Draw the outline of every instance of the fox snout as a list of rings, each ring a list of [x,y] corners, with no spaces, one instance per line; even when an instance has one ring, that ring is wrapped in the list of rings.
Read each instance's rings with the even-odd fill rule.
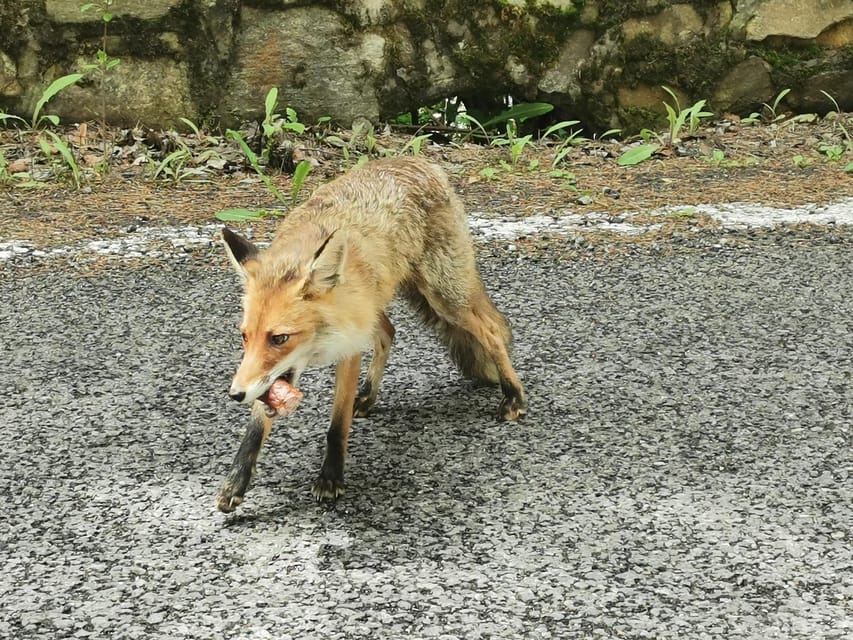
[[[227,392],[229,397],[233,400],[240,403],[250,404],[263,395],[270,384],[264,379],[258,380],[256,383],[248,385],[238,383],[236,376]]]

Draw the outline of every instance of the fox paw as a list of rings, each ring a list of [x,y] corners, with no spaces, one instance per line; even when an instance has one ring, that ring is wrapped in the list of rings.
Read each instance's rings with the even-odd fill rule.
[[[527,414],[527,403],[525,398],[516,396],[504,397],[500,405],[499,412],[499,418],[503,421],[515,421]]]
[[[367,396],[358,395],[355,400],[354,405],[353,417],[358,418],[367,417],[374,404],[374,400]]]
[[[217,498],[217,506],[218,510],[224,513],[231,513],[243,502],[243,496],[234,495],[230,491],[223,488],[223,489],[219,494]]]
[[[320,476],[315,481],[312,487],[312,493],[317,501],[321,501],[325,499],[335,500],[344,493],[343,479],[331,479]]]
[[[253,467],[249,465],[235,464],[229,472],[222,484],[216,502],[218,510],[224,513],[232,513],[243,501],[244,496],[249,487],[251,480],[253,471]]]
[[[358,391],[354,404],[354,417],[362,418],[368,415],[376,400],[376,395],[373,391],[373,385],[366,379]]]

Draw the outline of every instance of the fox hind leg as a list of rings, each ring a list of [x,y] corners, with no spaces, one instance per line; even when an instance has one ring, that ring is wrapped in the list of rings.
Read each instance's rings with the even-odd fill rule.
[[[512,365],[509,357],[511,338],[509,326],[504,317],[496,308],[482,288],[473,296],[470,304],[457,319],[459,327],[469,335],[474,346],[469,347],[474,351],[480,349],[489,355],[494,366],[497,370],[498,381],[504,396],[499,408],[499,417],[506,421],[516,420],[527,413],[527,404],[525,391]]]
[[[406,296],[424,321],[435,329],[448,348],[452,357],[463,374],[472,379],[493,384],[499,384],[504,396],[499,409],[499,416],[502,420],[513,421],[527,413],[526,393],[510,361],[511,330],[505,318],[497,309],[487,295],[477,274],[476,283],[467,301],[459,303],[448,300],[439,287],[430,287],[424,282],[406,291]]]
[[[395,329],[386,314],[381,312],[374,341],[373,355],[368,369],[366,378],[356,397],[354,407],[354,417],[366,417],[377,399],[379,388],[385,369],[390,349],[395,333]]]

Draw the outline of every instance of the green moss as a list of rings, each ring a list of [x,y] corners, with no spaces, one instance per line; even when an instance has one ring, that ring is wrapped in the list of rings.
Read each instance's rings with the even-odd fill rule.
[[[823,56],[825,52],[822,48],[816,45],[794,48],[789,45],[781,44],[773,48],[763,46],[753,48],[753,52],[757,55],[761,57],[775,69],[787,69],[800,64]]]
[[[598,22],[604,30],[621,24],[630,17],[635,16],[653,15],[673,3],[668,0],[660,0],[653,2],[646,0],[598,0]]]
[[[643,33],[626,43],[623,48],[623,77],[630,84],[644,83],[650,85],[677,85],[695,97],[706,97],[711,94],[717,81],[735,64],[744,58],[744,50],[729,44],[724,33],[715,38],[697,38],[675,46],[667,45],[651,35]]]
[[[662,130],[666,128],[667,124],[666,116],[663,112],[649,108],[632,106],[618,109],[618,116],[621,126],[623,135],[633,135],[638,133],[645,128],[653,130]]]
[[[834,63],[830,51],[815,44],[809,44],[805,46],[793,46],[788,42],[780,42],[767,46],[751,47],[750,53],[763,59],[772,67],[771,76],[775,86],[784,87],[793,87],[801,85],[815,75],[833,69]],[[849,62],[845,65],[843,54],[838,57],[841,68],[849,68]]]

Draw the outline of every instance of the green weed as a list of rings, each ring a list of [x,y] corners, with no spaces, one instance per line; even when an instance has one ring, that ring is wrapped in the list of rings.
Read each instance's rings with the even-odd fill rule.
[[[665,85],[661,88],[671,96],[674,102],[674,106],[666,102],[663,103],[667,113],[667,120],[669,124],[669,144],[673,145],[679,143],[682,135],[695,135],[703,119],[713,116],[712,112],[703,110],[707,101],[703,99],[698,101],[686,109],[682,109],[675,93]]]
[[[491,141],[491,146],[507,146],[510,152],[511,165],[515,166],[518,162],[525,147],[531,142],[532,134],[521,136],[517,136],[517,126],[514,120],[509,120],[506,124],[506,137],[496,138]]]
[[[252,168],[260,178],[269,192],[278,200],[284,204],[287,199],[275,185],[270,178],[264,171],[259,158],[252,150],[239,132],[231,129],[226,130],[226,137],[230,138],[236,142],[243,152]]]
[[[206,171],[201,167],[195,166],[190,166],[193,162],[193,153],[184,143],[180,142],[178,148],[168,154],[158,163],[154,163],[153,179],[156,179],[161,176],[169,178],[176,183],[180,183],[189,179],[203,177]]]
[[[413,156],[419,156],[421,152],[422,143],[429,141],[431,138],[431,134],[415,135],[409,140],[405,144],[399,153],[399,155],[405,155],[407,151],[411,151]]]
[[[42,153],[51,164],[55,170],[68,170],[75,185],[78,189],[82,182],[83,174],[74,156],[71,146],[54,132],[46,128],[51,125],[56,126],[61,121],[57,115],[43,113],[44,108],[51,99],[64,89],[78,82],[84,75],[76,73],[63,76],[54,80],[42,93],[33,110],[30,122],[20,117],[0,111],[0,123],[21,123],[25,132],[35,137],[37,143]],[[37,186],[37,181],[30,180],[25,182],[18,182],[17,186]],[[5,176],[7,180],[11,177],[6,172]],[[56,162],[57,155],[60,162]]]
[[[101,47],[97,51],[93,62],[83,66],[84,71],[95,76],[101,100],[101,108],[100,119],[103,156],[101,166],[108,169],[110,162],[110,148],[113,142],[108,139],[106,80],[110,72],[121,63],[120,59],[110,56],[107,51],[108,33],[108,28],[113,18],[111,8],[115,0],[102,0],[96,3],[87,3],[81,6],[81,12],[93,11],[100,15],[103,26]]]
[[[616,163],[620,166],[631,166],[639,164],[649,159],[660,148],[659,144],[646,142],[630,148],[619,156]]]
[[[483,178],[489,181],[493,181],[498,179],[498,177],[501,172],[499,169],[492,167],[486,167],[481,169],[478,175]]]
[[[42,111],[48,102],[62,90],[76,83],[83,78],[83,74],[77,73],[62,76],[53,81],[43,92],[36,104],[34,108],[31,120],[29,124],[32,129],[39,129],[47,122],[55,126],[59,124],[60,121],[59,117],[53,114],[42,114]]]
[[[837,162],[841,160],[845,152],[844,146],[837,144],[831,144],[823,143],[819,145],[819,149],[826,157],[831,162]]]
[[[554,109],[553,105],[546,103],[519,103],[499,114],[483,122],[482,128],[487,129],[505,123],[512,121],[522,123],[529,119],[547,114]]]
[[[54,153],[58,153],[63,162],[60,166],[68,169],[70,173],[75,188],[80,188],[82,181],[82,172],[74,157],[73,153],[69,145],[56,133],[50,130],[44,132],[50,139],[50,143],[41,136],[38,140],[41,149],[45,156],[49,159],[53,158]]]
[[[775,123],[785,118],[784,113],[778,113],[778,109],[779,105],[784,98],[791,90],[789,87],[779,92],[771,104],[763,103],[763,105],[766,116],[757,112],[753,112],[747,117],[741,120],[741,124],[755,124],[763,120],[770,123]]]

